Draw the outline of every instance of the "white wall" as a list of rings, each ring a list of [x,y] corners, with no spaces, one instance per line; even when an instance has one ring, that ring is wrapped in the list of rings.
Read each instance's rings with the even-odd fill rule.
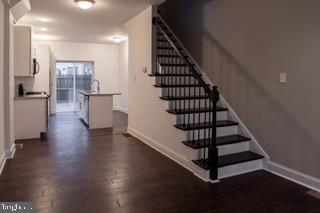
[[[186,133],[173,127],[176,122],[176,116],[165,112],[168,108],[168,102],[158,99],[161,95],[161,90],[154,87],[155,81],[153,77],[147,75],[151,73],[152,63],[152,7],[149,7],[138,15],[127,22],[125,26],[129,36],[129,78],[128,109],[129,113],[128,122],[128,132],[133,135],[139,138],[146,143],[169,156],[191,170],[193,163],[185,157],[189,148],[183,145],[182,141],[186,140]],[[147,67],[148,72],[144,74],[143,67]]]
[[[4,122],[5,130],[5,152],[6,158],[11,158],[13,154],[14,150],[14,91],[14,41],[14,20],[10,12],[9,6],[6,5],[4,11],[4,85],[4,108],[5,114],[4,112],[5,124]]]
[[[119,89],[122,95],[120,96],[116,96],[118,100],[118,109],[124,112],[127,112],[128,110],[128,64],[128,41],[125,41],[120,44],[119,59]]]
[[[70,42],[57,42],[50,41],[46,42],[41,42],[42,44],[46,44],[50,46],[50,50],[57,60],[85,61],[94,61],[95,71],[94,78],[100,80],[100,86],[101,92],[111,93],[115,93],[119,92],[119,45],[113,44],[74,43]],[[119,105],[115,100],[114,106]]]
[[[10,59],[9,60],[9,77],[8,81],[9,85],[9,94],[8,92],[9,97],[9,101],[8,105],[9,109],[9,113],[7,112],[9,116],[9,122],[5,124],[5,125],[9,127],[8,136],[8,140],[6,144],[6,148],[7,158],[8,156],[9,158],[13,151],[15,138],[14,137],[14,102],[15,90],[14,79],[14,19],[10,11],[9,20],[10,39],[9,44],[10,42],[9,55]]]
[[[4,122],[4,85],[4,58],[4,54],[3,56],[4,50],[4,6],[1,0],[0,2],[0,173],[1,171],[1,167],[4,161],[5,149],[5,140],[4,133],[5,135]]]

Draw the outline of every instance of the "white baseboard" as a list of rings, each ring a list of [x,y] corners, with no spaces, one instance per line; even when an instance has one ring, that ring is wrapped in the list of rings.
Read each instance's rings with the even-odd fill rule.
[[[291,169],[287,167],[271,161],[268,161],[265,170],[289,180],[306,187],[320,192],[320,179],[311,176],[295,170]]]
[[[7,159],[9,159],[13,158],[14,155],[16,150],[15,148],[15,144],[14,142],[10,148],[10,150],[4,152],[0,158],[0,174],[1,174],[3,170]]]
[[[15,142],[14,144],[13,142],[10,148],[10,150],[6,151],[5,154],[5,158],[8,159],[9,159],[13,158],[14,155],[16,150],[15,146]]]
[[[4,152],[0,158],[0,174],[1,174],[4,168],[6,160],[5,156]]]
[[[193,173],[196,176],[206,182],[210,182],[210,179],[203,178],[201,175],[197,174],[188,166],[188,162],[190,162],[183,156],[182,156],[179,154],[170,150],[159,143],[153,139],[147,136],[135,129],[131,127],[127,127],[127,132],[133,136],[137,138],[143,142],[147,145],[164,155],[182,166],[186,169]],[[217,182],[219,181],[214,181]]]
[[[116,107],[114,107],[113,110],[120,111],[126,114],[128,114],[128,109],[118,106]]]

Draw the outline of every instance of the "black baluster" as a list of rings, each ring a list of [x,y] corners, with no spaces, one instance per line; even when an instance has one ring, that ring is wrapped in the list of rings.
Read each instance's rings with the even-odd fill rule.
[[[204,142],[204,147],[207,147],[207,140],[209,140],[209,138],[207,138],[207,130],[208,132],[210,128],[209,126],[209,129],[206,129],[205,127],[204,132],[204,138],[203,136]],[[204,103],[205,101],[204,107],[205,105],[204,110],[205,113],[204,114],[204,123],[207,123],[207,114],[206,110],[207,104],[207,99],[205,99]]]
[[[177,106],[178,100],[175,100],[175,106],[174,110],[176,111],[177,110]],[[177,84],[177,77],[178,76],[174,77],[174,84],[178,85]],[[174,94],[176,98],[177,96],[177,91],[178,87],[176,87],[175,90],[175,94]],[[175,57],[176,53],[174,55],[174,62],[177,63],[177,58]],[[176,74],[178,67],[174,70],[176,71],[172,74]]]
[[[212,105],[212,122],[215,124],[212,126],[211,139],[211,144],[208,151],[208,159],[210,170],[210,178],[214,180],[216,180],[218,177],[218,150],[216,144],[216,111],[217,103],[219,99],[219,93],[216,86],[214,86],[212,92],[211,97]]]
[[[170,57],[170,53],[169,44],[167,41],[165,44],[166,45],[167,55],[165,64],[169,64]],[[164,66],[166,67],[167,75],[167,82],[165,82],[165,85],[169,85],[170,78],[169,73],[170,75],[170,67],[168,66]],[[167,89],[168,96],[171,97],[173,96],[170,96],[170,89],[171,88]]]
[[[185,72],[185,67],[182,67],[184,74],[183,79],[184,77],[183,84],[185,84],[186,80],[186,75],[185,74],[186,70]],[[186,101],[187,100],[183,99],[183,110],[186,110]],[[183,126],[186,126],[185,120],[185,116],[183,116]],[[183,87],[184,92],[183,93],[183,94],[186,99],[187,95],[186,97],[185,87]]]
[[[181,95],[182,91],[181,93],[182,88],[180,86],[179,88],[179,97],[181,97]],[[183,77],[179,76],[179,84],[183,83],[182,82],[182,78]],[[181,110],[181,100],[179,100],[179,110]],[[181,68],[179,68],[178,73],[181,74]]]

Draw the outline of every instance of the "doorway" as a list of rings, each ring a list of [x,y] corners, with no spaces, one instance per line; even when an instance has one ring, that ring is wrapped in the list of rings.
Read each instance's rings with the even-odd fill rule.
[[[91,83],[93,78],[94,70],[94,62],[72,61],[56,61],[56,95],[57,99],[56,103],[56,112],[70,112],[79,110],[79,103],[78,92],[82,90],[91,90]]]

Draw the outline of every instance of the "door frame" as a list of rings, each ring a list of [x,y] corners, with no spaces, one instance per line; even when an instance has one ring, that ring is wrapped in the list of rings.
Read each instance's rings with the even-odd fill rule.
[[[55,71],[54,76],[55,74],[55,79],[57,79],[57,64],[60,63],[66,63],[73,64],[73,67],[75,67],[74,64],[79,63],[83,63],[81,64],[87,63],[91,63],[93,68],[91,75],[92,80],[95,79],[95,61],[85,60],[55,60]],[[56,107],[57,109],[57,82],[56,80],[54,87],[53,85],[53,89],[55,90],[56,98],[55,106],[56,105],[55,109]],[[73,101],[75,104],[76,100],[76,91],[75,86],[76,82],[74,80],[73,91],[74,89]],[[75,72],[73,75],[75,79]]]

